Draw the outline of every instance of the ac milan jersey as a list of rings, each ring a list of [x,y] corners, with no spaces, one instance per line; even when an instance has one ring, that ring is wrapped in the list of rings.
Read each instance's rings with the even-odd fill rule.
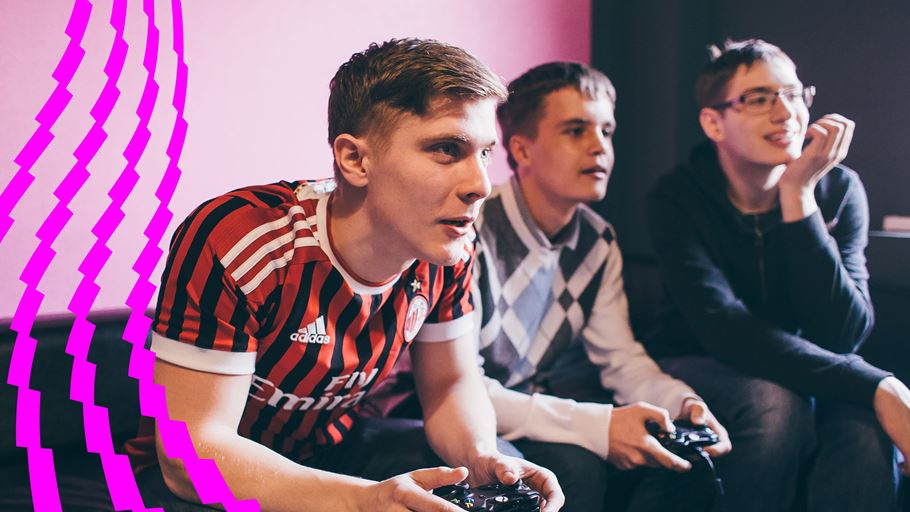
[[[329,188],[325,182],[284,183],[240,189],[202,204],[175,232],[163,277],[152,336],[152,348],[160,359],[192,369],[220,374],[253,375],[239,433],[297,461],[307,458],[315,445],[337,444],[351,428],[363,397],[390,372],[396,360],[411,341],[446,341],[474,331],[470,290],[471,251],[455,266],[441,267],[417,260],[393,281],[381,284],[361,282],[347,272],[331,249],[327,216]]]

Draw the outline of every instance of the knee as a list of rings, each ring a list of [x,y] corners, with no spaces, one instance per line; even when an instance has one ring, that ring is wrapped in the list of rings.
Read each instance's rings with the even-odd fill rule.
[[[558,468],[550,467],[557,476],[560,485],[566,496],[566,503],[563,510],[571,512],[601,510],[607,493],[607,465],[600,457],[585,449],[573,446],[576,450],[570,449],[564,454],[567,456],[566,463],[560,464]]]
[[[597,455],[577,445],[554,443],[520,443],[516,445],[530,460],[552,471],[556,476],[567,498],[567,506],[565,510],[593,510],[595,509],[577,506],[583,504],[587,507],[592,507],[596,503],[601,503],[605,494],[608,476],[606,463]]]
[[[598,486],[604,486],[607,479],[607,465],[599,456],[585,449],[578,447],[577,454],[572,457],[576,464],[570,465],[569,477],[588,485],[592,482],[599,482]]]
[[[795,448],[813,445],[815,428],[812,405],[809,400],[778,384],[762,379],[751,379],[749,387],[749,392],[739,410],[733,436],[753,441],[763,450],[770,452],[786,451],[791,453]]]
[[[821,414],[819,419],[818,434],[820,445],[834,447],[841,453],[850,454],[851,458],[858,461],[890,463],[893,458],[894,451],[892,442],[880,425],[872,411],[852,405],[839,405],[839,406],[820,410]]]

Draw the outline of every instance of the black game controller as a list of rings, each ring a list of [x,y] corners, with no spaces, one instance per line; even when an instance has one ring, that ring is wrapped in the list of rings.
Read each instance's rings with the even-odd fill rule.
[[[493,512],[536,512],[540,510],[541,495],[520,481],[512,485],[496,484],[487,485],[471,488],[464,482],[458,484],[445,486],[433,490],[434,494],[448,501],[465,510]]]
[[[694,465],[702,462],[709,473],[715,490],[715,496],[722,496],[724,492],[722,481],[716,473],[712,459],[702,448],[715,444],[719,441],[719,436],[710,428],[704,425],[696,425],[686,420],[678,420],[674,422],[675,432],[667,432],[656,422],[649,420],[646,424],[647,431],[658,440],[664,448]]]
[[[673,423],[677,429],[673,432],[665,432],[658,423],[649,420],[646,424],[647,431],[656,438],[664,448],[686,460],[698,459],[702,458],[701,452],[702,448],[715,444],[719,441],[718,435],[709,427],[702,425],[695,425],[685,420],[679,420]]]

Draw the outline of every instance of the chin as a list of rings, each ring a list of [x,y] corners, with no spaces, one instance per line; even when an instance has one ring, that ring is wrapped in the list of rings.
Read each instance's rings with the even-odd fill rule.
[[[435,265],[444,266],[451,266],[455,264],[465,256],[465,242],[459,243],[447,244],[423,251],[419,259]]]
[[[790,161],[798,159],[802,154],[802,148],[799,146],[796,147],[788,149],[787,153],[789,157],[789,159],[787,163]]]
[[[766,151],[762,154],[757,155],[758,157],[753,161],[761,165],[775,166],[788,164],[799,157],[801,153],[801,149],[783,148],[773,148],[773,151]]]
[[[583,193],[577,195],[576,200],[581,203],[589,203],[596,202],[601,200],[605,197],[606,193],[606,186],[601,189],[599,188],[591,190],[584,191]]]

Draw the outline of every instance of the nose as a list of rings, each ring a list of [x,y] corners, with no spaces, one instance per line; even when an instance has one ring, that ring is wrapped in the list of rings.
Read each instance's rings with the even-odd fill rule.
[[[598,157],[605,155],[610,165],[612,165],[613,155],[613,150],[612,139],[597,131],[593,138],[590,149],[590,155]]]
[[[787,99],[782,95],[779,95],[774,98],[775,103],[772,107],[772,120],[777,121],[786,121],[796,114],[797,105],[796,101],[791,101]]]
[[[477,158],[466,159],[465,177],[459,195],[465,203],[471,204],[487,197],[491,192],[491,183],[487,172],[486,163],[479,155]]]

